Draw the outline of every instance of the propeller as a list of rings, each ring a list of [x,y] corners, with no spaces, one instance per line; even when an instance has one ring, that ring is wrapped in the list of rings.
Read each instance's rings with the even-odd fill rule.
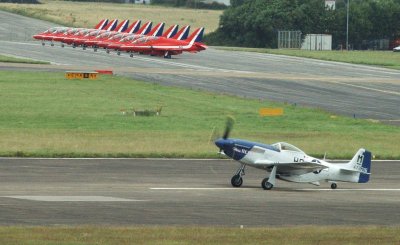
[[[222,137],[223,139],[227,139],[228,138],[230,133],[232,129],[234,124],[234,120],[232,116],[228,116],[226,120],[225,130],[223,135]]]

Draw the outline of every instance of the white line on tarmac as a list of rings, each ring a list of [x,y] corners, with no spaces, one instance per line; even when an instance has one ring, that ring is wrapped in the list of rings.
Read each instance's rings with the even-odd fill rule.
[[[250,188],[248,188],[216,188],[187,188],[171,187],[172,188],[164,187],[157,187],[153,188],[149,188],[149,189],[154,190],[246,190]]]
[[[334,190],[329,188],[323,189],[322,189],[302,188],[304,189],[293,189],[293,191],[333,191],[331,192],[340,191],[400,191],[400,187],[399,189],[376,188],[358,189],[336,189]],[[249,190],[253,188],[207,188],[197,187],[191,188],[181,187],[183,188],[177,187],[153,187],[155,188],[150,188],[148,189],[155,190]]]
[[[306,188],[304,189],[295,189],[293,190],[300,191],[335,191],[333,192],[338,191],[400,191],[400,189],[382,188],[376,188],[358,189],[336,189],[334,190],[329,188],[325,189],[316,189]]]
[[[5,198],[9,198],[26,200],[35,201],[56,202],[135,202],[146,201],[148,200],[143,200],[131,199],[121,198],[102,196],[0,196],[0,197]]]

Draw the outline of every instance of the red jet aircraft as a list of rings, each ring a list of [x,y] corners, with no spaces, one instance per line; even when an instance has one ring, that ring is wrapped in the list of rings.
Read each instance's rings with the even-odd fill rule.
[[[132,43],[128,45],[124,45],[119,48],[119,50],[129,52],[138,52],[142,54],[147,54],[160,56],[164,56],[164,58],[171,58],[172,55],[177,55],[183,52],[188,52],[195,53],[206,49],[208,47],[200,42],[202,38],[204,32],[204,28],[199,28],[193,32],[189,38],[186,41],[165,38],[161,37],[145,37],[138,39]]]
[[[42,45],[45,45],[44,41],[50,41],[52,42],[54,37],[61,36],[67,33],[68,32],[72,32],[76,30],[82,30],[82,28],[61,27],[60,27],[53,27],[41,33],[34,35],[33,38],[42,41]],[[108,19],[103,19],[95,26],[93,30],[100,30],[106,26],[108,22]],[[55,44],[51,43],[52,47]]]
[[[108,39],[103,41],[104,42],[97,43],[97,46],[102,47],[107,49],[108,54],[110,49],[114,49],[116,50],[125,43],[133,42],[133,41],[142,37],[149,36],[160,36],[162,33],[162,29],[163,29],[160,25],[161,23],[154,27],[152,31],[145,35],[141,34],[136,34],[126,35],[122,34],[116,35]],[[170,37],[176,34],[178,26],[179,25],[173,25],[161,36],[166,37]]]
[[[108,33],[104,33],[90,40],[85,41],[84,44],[87,47],[91,46],[95,49],[99,48],[98,44],[108,40],[112,38],[114,36],[120,33],[116,32],[106,32]],[[165,23],[160,23],[156,25],[147,35],[153,35],[155,36],[160,35],[162,34]]]

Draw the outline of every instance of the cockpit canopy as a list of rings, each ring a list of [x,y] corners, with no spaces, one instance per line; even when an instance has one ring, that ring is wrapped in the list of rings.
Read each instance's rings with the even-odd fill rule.
[[[272,144],[272,146],[281,151],[289,151],[300,152],[306,154],[303,151],[296,147],[288,143],[284,142],[277,142],[279,143]]]
[[[159,38],[155,36],[145,36],[143,37],[142,37],[134,41],[133,43],[136,44],[144,43],[152,40],[156,40]]]

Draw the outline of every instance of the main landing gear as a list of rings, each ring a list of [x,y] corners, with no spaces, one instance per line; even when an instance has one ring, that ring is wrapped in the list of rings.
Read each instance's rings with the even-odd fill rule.
[[[276,180],[276,178],[277,166],[274,166],[268,178],[263,179],[261,186],[264,190],[271,190],[275,184]],[[245,166],[246,165],[242,164],[235,174],[231,179],[231,183],[233,187],[238,187],[242,186],[243,182],[243,180],[242,176],[246,175],[245,174]]]
[[[337,188],[337,184],[336,183],[332,183],[331,185],[331,189],[336,189]]]
[[[275,184],[276,180],[276,176],[277,166],[274,166],[270,174],[269,178],[264,178],[261,184],[261,185],[264,190],[271,190]]]
[[[244,168],[245,170],[245,166],[243,163],[239,169],[238,169],[236,173],[231,179],[231,183],[233,187],[239,187],[243,184],[243,180],[242,176],[245,175]]]

